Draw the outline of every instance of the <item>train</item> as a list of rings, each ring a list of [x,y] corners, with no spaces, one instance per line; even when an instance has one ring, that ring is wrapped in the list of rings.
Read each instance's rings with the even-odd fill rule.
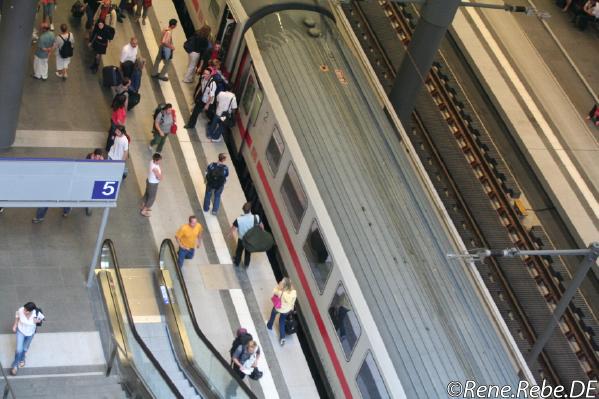
[[[286,273],[296,285],[302,314],[328,385],[329,396],[340,398],[434,398],[455,397],[460,385],[472,380],[477,384],[517,387],[522,378],[533,382],[532,376],[473,265],[459,259],[450,259],[446,256],[464,248],[394,112],[382,98],[356,48],[352,46],[332,3],[294,3],[227,0],[182,0],[195,29],[207,23],[221,43],[223,61],[238,100],[237,124],[231,138],[244,160],[276,242]]]

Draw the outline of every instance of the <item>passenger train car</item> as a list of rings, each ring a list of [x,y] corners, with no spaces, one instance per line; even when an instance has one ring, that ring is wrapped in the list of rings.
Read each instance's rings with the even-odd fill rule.
[[[240,148],[264,208],[288,274],[298,289],[298,299],[334,396],[352,398],[451,398],[447,385],[452,381],[517,386],[521,375],[530,380],[530,373],[488,295],[471,266],[456,260],[448,260],[445,254],[458,251],[458,237],[425,175],[420,172],[405,135],[381,102],[357,57],[342,38],[332,14],[311,4],[312,11],[294,9],[260,13],[261,18],[249,18],[266,4],[257,1],[185,0],[196,27],[203,23],[211,24],[223,46],[226,66],[239,101],[237,128],[232,132],[236,146]]]

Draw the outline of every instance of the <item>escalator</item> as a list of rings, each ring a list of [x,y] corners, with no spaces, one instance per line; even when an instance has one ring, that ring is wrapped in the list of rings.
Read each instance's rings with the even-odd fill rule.
[[[232,371],[228,364],[209,342],[198,327],[190,300],[180,271],[176,265],[176,254],[171,240],[165,240],[161,245],[158,266],[151,268],[146,267],[120,268],[112,241],[106,240],[103,245],[100,258],[100,268],[96,270],[97,279],[103,298],[111,335],[111,345],[109,367],[115,364],[121,377],[123,387],[132,398],[224,398],[234,396],[241,398],[257,398]]]

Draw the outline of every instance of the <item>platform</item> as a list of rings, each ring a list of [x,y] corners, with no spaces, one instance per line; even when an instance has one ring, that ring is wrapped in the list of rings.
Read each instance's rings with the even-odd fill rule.
[[[591,95],[577,92],[573,102],[570,90],[566,89],[569,83],[576,80],[574,76],[558,78],[555,74],[554,57],[550,57],[539,50],[523,29],[522,16],[515,16],[504,12],[475,10],[470,7],[459,10],[452,26],[461,46],[471,61],[476,59],[472,64],[488,94],[510,129],[513,137],[568,227],[578,246],[584,247],[597,239],[599,228],[599,170],[596,166],[596,160],[599,149],[597,130],[584,119],[585,113],[580,108],[580,96],[585,96],[589,110],[593,101]],[[537,23],[534,18],[528,17],[530,26]],[[554,6],[550,12],[559,12]]]

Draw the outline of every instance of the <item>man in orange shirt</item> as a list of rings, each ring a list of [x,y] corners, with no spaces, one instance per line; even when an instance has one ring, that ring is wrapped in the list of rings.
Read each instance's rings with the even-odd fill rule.
[[[179,245],[177,265],[182,268],[185,259],[192,259],[195,252],[195,248],[199,248],[201,242],[200,238],[203,230],[201,224],[198,223],[196,217],[192,215],[189,218],[188,223],[181,226],[177,231],[175,235],[176,240]]]

